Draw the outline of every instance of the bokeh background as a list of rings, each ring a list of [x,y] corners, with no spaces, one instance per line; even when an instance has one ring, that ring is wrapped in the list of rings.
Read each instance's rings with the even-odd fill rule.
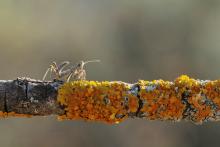
[[[192,77],[202,79],[220,79],[220,0],[214,0],[110,0],[18,0],[1,0],[0,5],[0,79],[13,79],[24,76],[41,79],[49,64],[53,61],[61,62],[65,59],[75,63],[81,60],[100,59],[102,63],[90,63],[86,67],[89,80],[119,80],[127,82],[134,82],[140,79],[150,80],[157,79],[173,80],[181,74],[187,74]],[[118,125],[108,125],[96,122],[70,121],[58,122],[54,116],[49,117],[21,118],[0,119],[0,146],[9,147],[71,147],[75,146],[104,147],[132,147],[136,146],[163,147],[202,147],[209,146],[216,147],[220,145],[219,139],[220,133],[220,122],[212,122],[201,125],[195,125],[189,122],[182,122],[176,123],[170,122],[150,121],[138,119],[134,120],[130,119]]]

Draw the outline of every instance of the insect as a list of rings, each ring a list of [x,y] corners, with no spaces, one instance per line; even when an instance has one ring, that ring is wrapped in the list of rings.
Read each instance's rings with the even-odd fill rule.
[[[43,81],[45,81],[46,78],[49,71],[53,74],[53,79],[55,80],[59,80],[63,81],[64,78],[64,81],[69,82],[69,80],[73,77],[74,80],[85,80],[86,78],[86,72],[84,68],[85,64],[93,62],[100,62],[100,60],[92,60],[88,61],[81,61],[78,63],[74,65],[69,67],[68,69],[64,70],[65,67],[71,63],[68,61],[64,61],[58,65],[57,64],[56,62],[52,62],[52,63],[49,67],[45,73],[43,77]]]

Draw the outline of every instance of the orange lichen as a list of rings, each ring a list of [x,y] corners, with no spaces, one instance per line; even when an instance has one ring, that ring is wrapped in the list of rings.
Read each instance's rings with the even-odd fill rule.
[[[128,103],[128,107],[130,111],[130,112],[135,113],[137,111],[138,107],[139,106],[137,97],[135,96],[130,95],[128,98],[129,100],[128,101],[129,105]]]
[[[20,114],[13,112],[7,112],[9,113],[1,111],[0,112],[0,118],[13,117],[27,117],[28,118],[32,117],[32,115],[26,114]]]
[[[220,80],[212,81],[205,81],[192,79],[185,75],[184,75],[177,78],[174,82],[164,81],[162,80],[146,81],[141,80],[134,84],[129,84],[121,82],[106,82],[84,81],[74,81],[69,83],[65,83],[58,91],[58,102],[65,107],[66,113],[65,115],[59,116],[59,119],[79,119],[99,121],[110,123],[118,123],[129,117],[139,117],[154,120],[154,119],[165,120],[173,120],[175,121],[184,119],[199,123],[209,120],[219,120],[220,102]]]
[[[147,114],[147,118],[150,119],[161,119],[165,120],[167,119],[178,120],[182,118],[182,114],[185,107],[186,106],[182,103],[180,98],[178,98],[175,92],[175,88],[173,84],[170,82],[165,81],[161,80],[151,82],[147,81],[141,81],[142,88],[140,92],[140,96],[143,101],[145,101],[145,103],[141,111]],[[151,88],[154,87],[153,89]]]
[[[126,115],[126,111],[123,106],[122,103],[123,103],[122,96],[123,98],[126,94],[126,89],[127,91],[125,84],[121,83],[113,82],[105,82],[83,81],[74,81],[76,82],[72,82],[64,84],[59,91],[58,100],[59,101],[61,105],[67,106],[65,110],[67,111],[66,115],[60,117],[60,119],[78,119],[95,120],[104,121],[110,123],[118,122],[122,121],[125,117],[121,118],[116,116],[121,115],[125,116]]]

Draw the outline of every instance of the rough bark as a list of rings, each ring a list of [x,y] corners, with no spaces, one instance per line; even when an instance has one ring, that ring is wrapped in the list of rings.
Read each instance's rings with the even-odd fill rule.
[[[213,80],[215,81],[192,79],[185,75],[183,75],[172,81],[165,81],[161,80],[147,81],[140,80],[136,83],[132,84],[126,83],[119,81],[101,81],[103,82],[82,80],[65,83],[56,80],[52,81],[40,81],[28,78],[18,78],[15,80],[0,80],[0,117],[15,116],[39,116],[58,115],[60,120],[71,120],[80,119],[94,121],[100,121],[110,123],[118,123],[123,121],[128,118],[144,118],[148,120],[169,120],[174,121],[189,120],[195,123],[200,123],[210,121],[220,121],[220,80]]]
[[[64,110],[62,108],[57,102],[57,97],[58,87],[62,85],[63,84],[61,81],[45,82],[32,79],[28,78],[18,78],[15,80],[1,80],[0,83],[0,111],[8,113],[12,112],[18,114],[37,115],[41,116],[52,115],[57,114],[55,115],[60,115],[64,114]]]

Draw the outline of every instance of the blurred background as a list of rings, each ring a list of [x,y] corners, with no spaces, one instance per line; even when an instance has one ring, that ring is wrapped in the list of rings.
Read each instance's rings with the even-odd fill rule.
[[[119,80],[127,82],[135,82],[139,79],[151,80],[156,79],[173,80],[181,74],[186,74],[197,79],[220,79],[220,1],[216,0],[127,0],[61,0],[9,0],[0,2],[0,79],[14,79],[18,77],[25,76],[37,79],[42,79],[44,72],[52,61],[60,62],[67,59],[73,64],[81,60],[100,59],[102,63],[91,63],[86,66],[88,80]],[[65,147],[80,146],[99,147],[132,147],[136,146],[165,147],[203,147],[208,146],[219,147],[220,122],[212,122],[201,125],[195,125],[189,122],[172,123],[174,122],[149,121],[138,119],[134,120],[130,119],[118,125],[108,125],[96,122],[68,121],[59,122],[53,117],[13,118],[0,120],[0,146],[9,147]]]

